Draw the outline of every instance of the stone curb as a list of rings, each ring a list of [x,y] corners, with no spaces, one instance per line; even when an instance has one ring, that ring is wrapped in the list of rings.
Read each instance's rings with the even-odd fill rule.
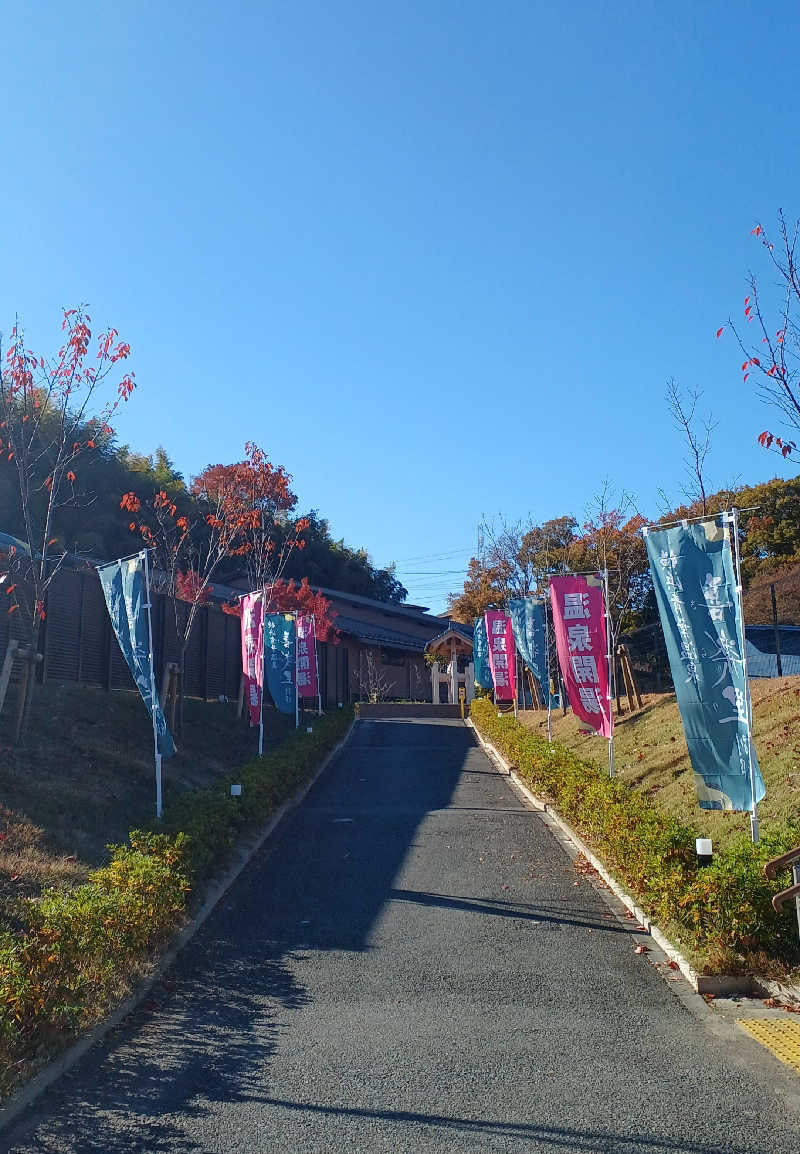
[[[480,732],[469,718],[465,724],[474,731],[482,747],[492,761],[508,775],[515,786],[535,808],[547,814],[549,819],[557,826],[570,844],[587,859],[610,889],[632,914],[670,960],[675,963],[686,980],[698,994],[711,994],[715,996],[739,996],[751,994],[754,983],[752,977],[731,975],[706,975],[698,974],[679,950],[648,917],[577,834],[557,813],[552,807],[533,794],[518,775],[514,768]]]
[[[12,1095],[0,1111],[0,1131],[5,1130],[49,1088],[84,1057],[88,1051],[114,1029],[144,1000],[173,963],[180,952],[196,934],[224,895],[288,813],[299,805],[325,770],[349,742],[357,722],[357,717],[351,723],[342,739],[331,749],[309,779],[279,806],[267,823],[256,835],[241,840],[232,853],[229,865],[222,877],[211,882],[200,907],[178,934],[166,952],[160,956],[153,972],[144,979],[141,985],[106,1018],[40,1071]]]

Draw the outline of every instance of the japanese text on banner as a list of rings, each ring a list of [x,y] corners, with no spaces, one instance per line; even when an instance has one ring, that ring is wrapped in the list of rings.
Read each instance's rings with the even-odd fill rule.
[[[303,615],[297,617],[297,689],[300,697],[316,697],[318,693],[318,675],[316,655],[315,621],[313,615]]]
[[[612,737],[613,719],[610,706],[605,611],[601,578],[571,575],[551,578],[550,591],[557,651],[563,680],[570,704],[575,714],[604,737]]]
[[[516,672],[515,649],[511,617],[504,612],[491,610],[485,613],[485,622],[488,645],[488,655],[496,701],[513,701],[515,697]]]
[[[250,593],[241,598],[242,615],[241,620],[242,668],[247,706],[251,725],[259,725],[263,687],[263,592]]]

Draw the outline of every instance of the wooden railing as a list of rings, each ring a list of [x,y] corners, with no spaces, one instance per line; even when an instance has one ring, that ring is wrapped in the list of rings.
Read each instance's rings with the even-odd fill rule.
[[[792,899],[795,899],[798,921],[798,926],[800,930],[800,846],[767,862],[764,867],[764,872],[768,879],[775,879],[782,871],[792,868],[793,884],[775,895],[771,901],[776,912],[781,912],[785,903]]]

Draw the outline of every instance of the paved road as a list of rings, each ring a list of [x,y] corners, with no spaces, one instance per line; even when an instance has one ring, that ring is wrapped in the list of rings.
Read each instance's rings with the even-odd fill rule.
[[[590,882],[579,878],[541,816],[527,808],[459,722],[364,722],[352,742],[241,878],[184,953],[157,999],[50,1092],[0,1147],[17,1153],[224,1154],[231,1152],[444,1152],[597,1151],[696,1154],[796,1154],[800,1147],[800,1111],[793,1077],[749,1041],[719,1038],[703,1016],[693,1013],[644,958],[633,953],[634,939]]]

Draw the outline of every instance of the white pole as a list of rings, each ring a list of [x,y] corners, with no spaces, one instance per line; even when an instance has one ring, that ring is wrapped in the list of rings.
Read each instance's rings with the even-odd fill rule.
[[[294,614],[295,632],[295,674],[294,678],[295,682],[296,714],[296,728],[299,728],[299,693],[297,671],[298,645],[298,630],[297,625],[298,619],[298,615]]]
[[[752,730],[752,704],[748,676],[742,593],[742,586],[738,532],[738,508],[734,505],[732,513],[727,514],[727,519],[732,522],[733,532],[736,587],[738,601],[739,619],[741,623],[741,649],[746,701],[746,719],[748,746],[748,758],[751,794],[751,836],[754,844],[759,843],[759,827],[752,753],[753,749]]]
[[[547,697],[547,724],[548,742],[552,745],[552,717],[550,683],[550,657],[549,636],[548,603],[550,595],[550,587],[548,581],[548,590],[544,602],[545,644],[545,659],[546,663],[545,676],[546,685],[541,686]]]
[[[156,796],[156,817],[160,820],[162,816],[162,758],[158,748],[158,735],[155,708],[156,704],[156,690],[152,633],[152,611],[149,572],[148,552],[144,550],[140,555],[143,560],[146,590],[146,598],[145,607],[147,611],[150,666],[151,694],[151,709],[154,745]]]
[[[259,701],[259,729],[258,752],[259,757],[263,757],[263,705],[266,677],[266,670],[265,655],[266,651],[265,636],[266,594],[266,586],[265,585],[262,591],[261,620],[261,642],[262,646],[261,661],[261,689]]]
[[[321,683],[317,644],[316,625],[315,614],[312,614],[312,625],[314,641],[315,665],[318,689],[318,714],[321,716],[323,712],[321,700]]]
[[[609,769],[609,776],[614,778],[614,746],[612,700],[612,674],[613,668],[610,615],[608,572],[607,568],[603,570],[604,588],[604,605],[606,624],[607,656],[608,669],[607,694],[607,705],[609,713],[609,720],[611,731],[608,741]]]
[[[524,709],[524,687],[521,691],[521,684],[522,666],[518,649],[515,644],[515,685],[517,700],[522,702],[522,706]]]

